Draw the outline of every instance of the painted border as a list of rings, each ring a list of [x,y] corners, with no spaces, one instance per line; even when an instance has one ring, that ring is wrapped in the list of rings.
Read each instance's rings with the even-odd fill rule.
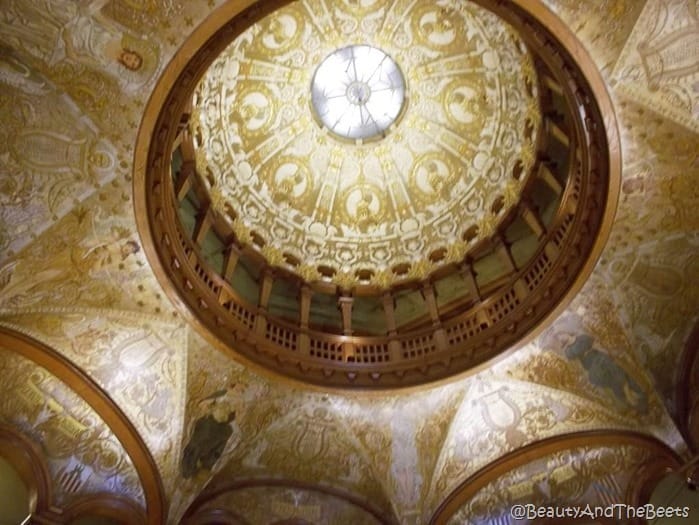
[[[144,492],[148,522],[153,525],[164,523],[167,516],[167,502],[158,468],[147,446],[132,423],[120,408],[102,388],[82,370],[55,350],[32,338],[0,326],[0,344],[6,349],[26,358],[49,371],[86,402],[103,420],[117,438],[131,459],[138,474]]]
[[[468,477],[444,499],[429,521],[429,525],[445,525],[448,521],[464,504],[472,499],[481,489],[508,472],[550,454],[579,447],[603,447],[631,445],[651,452],[654,458],[661,458],[671,465],[678,466],[682,463],[679,455],[664,443],[652,436],[633,431],[615,430],[593,430],[559,435],[528,444],[495,460]]]

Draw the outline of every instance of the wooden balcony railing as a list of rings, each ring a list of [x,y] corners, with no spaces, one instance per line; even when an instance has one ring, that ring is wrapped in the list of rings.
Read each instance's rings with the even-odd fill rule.
[[[169,279],[169,285],[206,330],[235,352],[264,367],[297,380],[334,387],[387,388],[410,386],[447,377],[475,367],[528,337],[578,290],[601,249],[599,235],[606,236],[618,187],[618,168],[610,169],[608,133],[597,99],[602,93],[597,82],[595,90],[565,48],[537,21],[504,2],[483,2],[517,27],[524,27],[531,50],[547,68],[545,79],[565,99],[568,110],[565,120],[573,124],[556,131],[565,135],[569,154],[567,179],[564,184],[551,178],[551,172],[544,168],[545,150],[531,173],[549,177],[548,185],[561,185],[557,194],[559,204],[552,219],[545,225],[530,215],[538,244],[533,256],[519,268],[515,266],[500,285],[484,294],[473,281],[476,294],[465,310],[442,319],[433,309],[429,323],[404,331],[389,328],[386,335],[355,336],[347,324],[343,333],[326,333],[308,326],[308,319],[294,323],[271,315],[266,308],[251,304],[204,259],[196,242],[187,233],[176,212],[184,193],[171,177],[169,160],[182,129],[179,124],[197,80],[218,43],[194,56],[191,74],[181,75],[162,109],[151,140],[145,177],[146,209],[155,251]],[[192,185],[190,172],[187,185]]]

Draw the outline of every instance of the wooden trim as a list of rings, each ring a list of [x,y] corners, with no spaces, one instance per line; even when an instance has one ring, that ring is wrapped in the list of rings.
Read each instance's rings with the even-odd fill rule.
[[[537,175],[556,195],[560,197],[563,192],[563,187],[561,184],[555,177],[546,163],[542,162],[541,161]]]
[[[650,460],[639,467],[630,478],[630,482],[626,491],[626,502],[631,505],[638,507],[649,503],[654,490],[662,479],[680,466],[672,458],[666,457],[655,457]]]
[[[678,427],[692,452],[699,452],[699,435],[695,435],[692,429],[692,422],[699,420],[699,365],[699,321],[693,328],[687,339],[679,359],[675,384],[675,416]]]
[[[224,251],[223,268],[221,277],[226,281],[230,281],[233,275],[236,265],[238,264],[241,252],[237,245],[231,243]]]
[[[531,204],[525,201],[520,204],[520,213],[522,218],[538,239],[544,236],[546,232],[546,228],[539,214],[531,205]]]
[[[194,165],[194,161],[185,160],[181,168],[180,173],[175,184],[175,193],[177,201],[179,202],[183,201],[192,187],[195,170]]]
[[[211,228],[212,223],[210,210],[211,206],[209,202],[206,202],[198,213],[196,217],[192,235],[192,240],[195,245],[201,248],[204,239]]]
[[[38,444],[28,438],[11,425],[0,424],[0,455],[15,469],[27,488],[30,502],[30,511],[34,514],[42,514],[51,510],[51,503],[53,499],[51,477],[41,449]]]
[[[83,517],[101,517],[115,520],[124,525],[136,525],[145,524],[147,521],[144,511],[131,500],[122,496],[106,493],[98,493],[80,498],[71,503],[64,511],[63,516],[64,520],[69,523],[73,520]]]
[[[562,451],[580,447],[602,447],[632,445],[652,452],[653,458],[665,459],[669,464],[680,465],[681,460],[677,453],[655,437],[634,431],[618,430],[592,430],[560,435],[545,439],[526,445],[499,458],[480,469],[465,480],[444,499],[431,518],[430,525],[443,525],[466,503],[472,499],[480,490],[500,477],[516,468],[523,466],[548,455]]]
[[[164,524],[167,514],[167,503],[161,478],[156,464],[147,446],[132,423],[119,407],[99,385],[77,366],[55,350],[34,339],[0,326],[0,346],[26,358],[49,371],[80,397],[99,415],[114,434],[130,457],[138,474],[144,492],[149,524]]]
[[[247,488],[266,487],[279,487],[319,492],[344,500],[370,514],[380,523],[384,525],[397,525],[398,521],[394,515],[387,516],[378,508],[372,504],[353,494],[334,487],[309,483],[295,480],[272,478],[260,478],[256,479],[244,479],[220,483],[206,489],[189,507],[183,516],[183,523],[189,524],[189,519],[196,518],[200,510],[206,505],[223,494]]]
[[[352,314],[354,298],[348,295],[342,295],[337,298],[339,308],[341,315],[343,335],[346,336],[351,336],[353,332],[352,327]]]

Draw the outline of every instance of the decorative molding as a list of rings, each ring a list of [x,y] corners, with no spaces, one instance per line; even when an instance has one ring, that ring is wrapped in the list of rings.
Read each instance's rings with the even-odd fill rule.
[[[164,523],[167,515],[167,504],[161,479],[156,463],[142,438],[124,413],[102,388],[83,371],[55,350],[28,336],[0,327],[0,344],[5,348],[22,356],[49,371],[83,399],[103,420],[112,431],[130,457],[139,476],[145,497],[148,517],[147,523],[155,525]],[[123,506],[122,503],[115,503],[116,507]]]
[[[699,452],[699,322],[693,328],[686,342],[679,361],[676,375],[675,408],[676,422],[680,431],[693,452]]]
[[[0,426],[0,455],[15,469],[27,488],[30,502],[30,511],[34,514],[40,515],[49,513],[53,514],[57,510],[52,505],[53,496],[51,478],[46,462],[41,451],[41,447],[12,427],[4,424]]]
[[[144,511],[130,499],[121,496],[108,493],[90,494],[77,499],[64,508],[53,503],[52,479],[40,446],[9,425],[0,425],[0,456],[4,457],[15,469],[28,489],[32,522],[44,525],[56,525],[70,523],[82,517],[103,517],[113,519],[120,523],[131,525],[144,524],[148,522]]]
[[[221,483],[215,483],[209,487],[192,503],[183,516],[183,523],[187,525],[199,525],[205,523],[200,520],[200,516],[205,513],[211,512],[211,509],[200,510],[207,504],[223,494],[247,488],[266,487],[276,487],[314,491],[342,499],[355,506],[360,508],[375,517],[379,523],[387,525],[397,525],[398,521],[394,516],[387,517],[377,508],[370,503],[354,495],[333,487],[322,485],[317,485],[293,480],[274,478],[260,478],[258,479],[244,479],[233,481],[225,481]]]
[[[99,494],[93,494],[79,499],[73,502],[65,509],[63,514],[65,522],[69,523],[81,517],[100,517],[114,520],[126,524],[144,524],[148,522],[144,511],[130,500],[121,496],[107,493],[101,493]]]
[[[633,431],[615,430],[594,430],[561,435],[545,439],[526,445],[499,458],[482,468],[462,482],[439,506],[430,521],[430,525],[442,525],[485,486],[514,469],[525,465],[545,456],[562,451],[580,447],[636,446],[651,453],[651,459],[647,462],[652,468],[638,472],[638,486],[643,491],[629,490],[627,503],[643,502],[649,486],[651,491],[657,483],[658,465],[676,467],[681,465],[681,459],[672,449],[654,437]]]

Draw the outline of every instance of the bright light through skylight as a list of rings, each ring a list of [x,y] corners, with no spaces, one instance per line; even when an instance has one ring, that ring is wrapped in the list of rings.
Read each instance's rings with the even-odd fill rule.
[[[400,114],[405,98],[405,85],[403,77],[396,63],[385,53],[379,49],[364,45],[354,45],[337,50],[328,56],[317,68],[312,83],[312,101],[317,114],[324,126],[341,137],[352,139],[366,139],[384,135],[386,131]]]

